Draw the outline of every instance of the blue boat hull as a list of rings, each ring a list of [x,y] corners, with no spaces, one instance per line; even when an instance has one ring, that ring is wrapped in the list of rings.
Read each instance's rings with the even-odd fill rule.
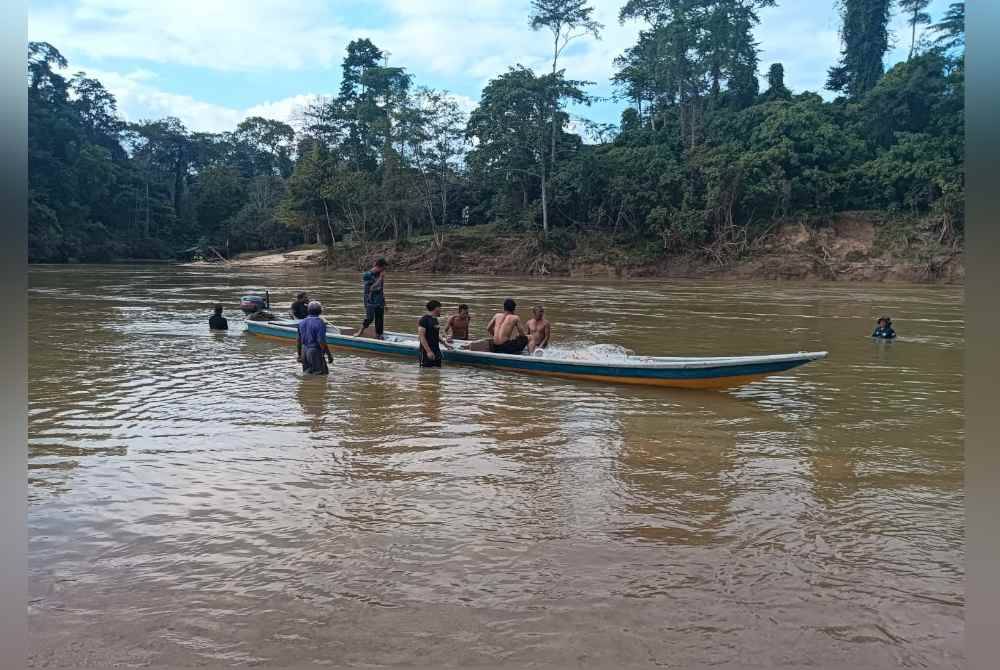
[[[614,383],[705,389],[720,389],[736,387],[761,379],[769,375],[786,371],[826,356],[826,351],[775,356],[700,358],[679,358],[645,359],[639,362],[623,364],[556,360],[524,355],[510,355],[452,349],[442,351],[444,361],[448,363],[519,372],[528,374]],[[330,348],[416,358],[418,351],[415,340],[394,341],[370,339],[331,333],[326,336]],[[256,336],[294,343],[298,337],[293,324],[248,321],[247,331]]]

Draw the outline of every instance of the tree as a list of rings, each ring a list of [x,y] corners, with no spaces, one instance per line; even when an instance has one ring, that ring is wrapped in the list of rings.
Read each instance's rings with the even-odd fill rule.
[[[947,12],[942,20],[930,28],[939,35],[935,40],[936,45],[946,51],[950,51],[957,48],[965,48],[965,2],[956,2],[950,4]]]
[[[529,17],[532,30],[548,29],[552,35],[553,43],[553,50],[551,74],[555,76],[558,70],[558,59],[562,52],[571,41],[589,34],[600,40],[600,32],[604,26],[592,18],[593,9],[589,6],[587,0],[532,0]],[[552,114],[553,122],[551,128],[551,162],[555,164],[557,129],[555,123],[555,114]],[[557,106],[554,100],[553,109]]]
[[[241,122],[232,134],[230,140],[237,154],[235,158],[240,162],[245,175],[251,177],[266,175],[289,177],[292,170],[292,154],[295,144],[295,133],[291,126],[285,123],[260,117],[251,117]]]
[[[930,3],[930,0],[898,0],[899,9],[907,16],[907,22],[911,27],[911,45],[908,55],[908,59],[913,57],[916,46],[917,38],[916,31],[918,25],[925,25],[930,24],[931,18],[929,14],[924,11]]]
[[[768,89],[762,98],[767,101],[776,100],[787,100],[791,98],[791,93],[784,84],[784,69],[782,63],[775,63],[770,66],[768,73]]]
[[[409,146],[409,154],[413,165],[419,174],[418,185],[436,243],[440,245],[442,240],[438,231],[448,223],[450,205],[454,197],[454,186],[459,180],[459,171],[467,143],[465,132],[466,116],[460,109],[456,101],[446,93],[420,87],[414,96],[404,135]]]
[[[844,92],[851,98],[859,98],[873,88],[883,73],[883,59],[889,44],[888,22],[892,0],[843,0],[841,38],[843,45],[840,63],[828,71],[827,86],[828,90]]]
[[[565,80],[560,73],[539,77],[530,69],[519,65],[489,82],[483,91],[479,105],[470,116],[467,134],[476,141],[475,158],[488,173],[509,175],[518,173],[539,179],[543,231],[547,236],[549,229],[549,218],[547,185],[549,161],[548,156],[548,129],[554,120],[560,129],[566,123],[567,117],[558,107],[564,99],[582,102],[586,99],[579,87],[582,82]]]

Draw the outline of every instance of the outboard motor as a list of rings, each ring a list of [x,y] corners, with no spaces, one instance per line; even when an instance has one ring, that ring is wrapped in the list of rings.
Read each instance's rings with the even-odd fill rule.
[[[256,295],[246,295],[241,297],[240,302],[240,309],[247,315],[266,309],[267,302],[263,297]]]
[[[275,316],[269,311],[269,292],[265,291],[264,297],[254,294],[243,295],[240,300],[240,308],[246,316],[248,320],[265,321],[275,320]]]
[[[240,309],[247,315],[260,311],[269,309],[269,291],[266,291],[264,296],[253,294],[243,295],[240,300]]]

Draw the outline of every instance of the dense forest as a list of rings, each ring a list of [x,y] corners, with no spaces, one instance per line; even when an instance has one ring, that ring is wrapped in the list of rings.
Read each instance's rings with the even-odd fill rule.
[[[29,259],[35,262],[100,262],[123,258],[167,259],[196,255],[227,257],[246,250],[285,248],[304,243],[400,241],[422,234],[441,246],[455,225],[486,223],[530,235],[557,249],[582,233],[653,246],[661,253],[700,250],[717,258],[738,256],[777,219],[856,210],[878,210],[918,215],[939,240],[961,241],[964,210],[964,3],[953,3],[943,17],[927,15],[928,0],[842,0],[841,58],[830,66],[826,88],[836,96],[827,102],[817,92],[788,90],[781,63],[762,64],[753,34],[761,10],[776,0],[626,0],[618,19],[643,25],[636,42],[616,59],[613,82],[625,107],[619,126],[573,121],[566,105],[589,102],[588,82],[573,79],[559,61],[569,43],[600,38],[602,30],[585,0],[533,0],[525,26],[551,45],[551,63],[541,73],[517,64],[488,82],[472,114],[465,114],[451,95],[417,85],[405,68],[388,66],[382,50],[366,38],[347,44],[338,94],[305,108],[295,127],[276,120],[249,117],[229,133],[213,134],[190,131],[177,118],[123,122],[113,96],[96,80],[81,74],[64,76],[69,64],[52,44],[35,42],[28,47],[29,129]],[[909,57],[885,72],[883,60],[893,38],[907,45]],[[895,37],[887,31],[891,12],[903,13],[911,30]],[[766,71],[767,86],[760,90],[757,73]]]

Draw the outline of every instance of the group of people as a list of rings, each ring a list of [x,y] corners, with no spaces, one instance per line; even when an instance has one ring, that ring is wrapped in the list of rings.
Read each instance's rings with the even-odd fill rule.
[[[524,324],[516,313],[516,302],[509,298],[503,302],[503,311],[497,312],[488,324],[486,330],[489,338],[484,342],[490,352],[510,354],[532,353],[547,346],[551,339],[552,325],[545,317],[545,309],[540,305],[533,307],[531,319]],[[450,349],[456,340],[469,341],[471,317],[467,303],[458,305],[457,312],[448,318],[443,333],[439,321],[443,305],[437,300],[430,300],[426,305],[426,312],[417,322],[417,333],[419,344],[418,357],[421,367],[441,367],[442,348]],[[328,374],[328,363],[332,362],[332,355],[326,340],[326,321],[321,316],[323,307],[302,291],[291,305],[292,316],[298,320],[297,356],[306,374]],[[352,335],[383,339],[386,304],[384,285],[387,261],[380,257],[362,276],[363,296],[365,315],[361,327]]]
[[[552,327],[541,304],[532,307],[532,318],[523,324],[516,312],[517,303],[508,297],[504,302],[502,311],[495,313],[486,328],[487,340],[471,343],[472,350],[483,350],[474,345],[485,345],[486,350],[495,353],[510,354],[533,353],[548,346],[551,339]],[[439,323],[443,306],[437,299],[426,302],[426,312],[417,322],[417,333],[419,344],[418,357],[421,367],[441,367],[442,347],[450,350],[455,340],[469,341],[471,318],[468,305],[458,304],[457,312],[448,318],[442,335]],[[311,300],[305,292],[299,292],[290,307],[291,315],[298,320],[297,356],[306,374],[328,374],[332,355],[326,340],[326,321],[322,317],[322,305],[317,301]],[[365,316],[360,329],[352,335],[383,339],[386,303],[384,285],[387,261],[380,257],[362,276]],[[896,336],[889,317],[880,317],[872,337],[890,340]],[[227,330],[229,325],[222,315],[222,306],[217,304],[209,323],[211,330]]]
[[[516,313],[516,302],[508,297],[503,304],[503,311],[496,313],[488,324],[486,330],[489,337],[485,342],[489,351],[495,353],[520,354],[527,350],[529,354],[548,346],[551,338],[552,325],[545,317],[545,309],[539,305],[532,308],[533,316],[525,325]],[[430,300],[426,305],[426,312],[418,322],[419,358],[422,367],[441,367],[441,347],[450,348],[455,339],[468,340],[471,317],[467,305],[460,304],[457,312],[448,319],[442,339],[439,323],[442,307],[438,300]]]

